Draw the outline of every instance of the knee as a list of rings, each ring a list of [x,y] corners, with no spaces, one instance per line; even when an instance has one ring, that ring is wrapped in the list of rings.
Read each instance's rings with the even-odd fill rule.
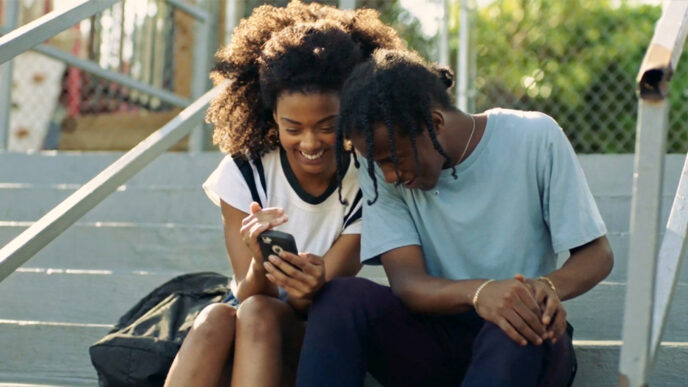
[[[233,340],[236,317],[236,310],[232,307],[226,304],[220,303],[216,303],[207,306],[201,311],[194,321],[190,334],[194,339],[214,343],[221,341],[229,341]]]
[[[385,303],[380,300],[392,297],[390,289],[363,278],[348,277],[344,278],[335,278],[325,284],[316,297],[309,311],[309,322],[313,319],[320,319],[324,318],[330,321],[336,322],[339,318],[346,316],[360,316],[372,314]]]
[[[493,352],[506,361],[518,362],[519,360],[539,358],[544,354],[544,345],[536,345],[529,343],[523,346],[515,342],[498,326],[490,322],[485,322],[479,334],[476,338],[474,345],[476,352]]]
[[[255,295],[248,298],[241,303],[237,313],[237,323],[243,335],[247,333],[256,338],[267,338],[280,333],[283,320],[290,307],[285,303],[277,298],[260,295]]]
[[[354,277],[345,277],[341,278],[335,278],[326,283],[321,289],[314,301],[316,304],[329,303],[333,303],[342,307],[352,306],[358,304],[361,300],[365,300],[380,291],[386,288],[371,281],[366,279]]]

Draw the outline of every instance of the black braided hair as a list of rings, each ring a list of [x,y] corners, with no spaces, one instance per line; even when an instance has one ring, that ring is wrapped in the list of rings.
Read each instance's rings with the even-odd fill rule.
[[[376,196],[367,202],[371,206],[378,198],[377,181],[374,171],[374,129],[377,124],[384,124],[388,129],[391,157],[394,165],[399,166],[394,138],[394,130],[398,130],[402,136],[408,136],[412,145],[416,167],[419,168],[418,151],[416,145],[416,139],[424,130],[428,131],[433,146],[446,160],[448,165],[452,165],[452,176],[456,178],[456,171],[449,156],[438,142],[431,113],[433,109],[455,110],[452,97],[447,89],[453,85],[453,75],[451,70],[427,62],[416,53],[406,50],[395,50],[381,49],[374,52],[370,59],[356,67],[344,84],[340,96],[340,114],[337,121],[337,131],[336,156],[340,191],[347,154],[341,146],[345,139],[361,135],[365,140],[369,175],[373,181]]]

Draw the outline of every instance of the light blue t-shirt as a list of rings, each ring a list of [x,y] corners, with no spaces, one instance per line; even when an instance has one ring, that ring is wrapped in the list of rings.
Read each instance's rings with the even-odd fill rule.
[[[451,279],[488,278],[503,279],[520,273],[532,278],[555,270],[556,254],[584,244],[606,234],[606,229],[590,191],[577,158],[565,134],[552,118],[542,113],[492,108],[489,112],[485,132],[474,151],[456,169],[458,179],[453,179],[451,169],[443,170],[436,186],[431,190],[410,189],[386,183],[380,169],[376,166],[379,197],[372,207],[366,203],[375,196],[372,181],[366,172],[365,159],[359,173],[359,181],[365,200],[363,212],[361,259],[366,263],[379,263],[379,255],[396,248],[411,245],[421,245],[427,271],[430,275]]]

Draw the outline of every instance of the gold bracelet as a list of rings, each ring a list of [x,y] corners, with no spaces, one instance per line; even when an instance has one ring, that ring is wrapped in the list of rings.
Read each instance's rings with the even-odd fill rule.
[[[480,293],[486,285],[496,280],[492,279],[488,279],[479,286],[476,290],[473,297],[472,302],[475,310],[477,311],[477,307],[478,299]]]
[[[558,298],[558,295],[557,290],[554,284],[548,277],[544,276],[541,276],[536,279],[546,283],[555,294]]]

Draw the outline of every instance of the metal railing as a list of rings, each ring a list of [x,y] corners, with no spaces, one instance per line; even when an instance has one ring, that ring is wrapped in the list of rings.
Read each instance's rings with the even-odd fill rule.
[[[202,120],[210,100],[227,85],[223,84],[213,88],[178,114],[175,118],[141,142],[59,204],[0,250],[0,282],[32,257],[36,253],[109,195],[139,171],[189,133]]]
[[[176,143],[202,123],[205,111],[211,99],[226,87],[226,83],[206,92],[208,35],[210,26],[207,22],[210,16],[207,12],[176,0],[167,1],[206,23],[200,28],[206,33],[197,36],[196,65],[194,69],[194,83],[193,96],[198,98],[192,103],[185,99],[163,90],[139,82],[120,74],[103,69],[91,62],[82,60],[40,43],[81,20],[96,14],[120,0],[102,0],[96,1],[84,0],[65,10],[54,11],[20,28],[9,32],[0,38],[0,63],[5,63],[4,69],[12,58],[24,51],[31,49],[64,61],[81,69],[158,97],[178,106],[187,106],[176,117],[137,145],[63,201],[0,250],[0,282],[32,257],[42,248],[58,236],[135,174]]]
[[[123,74],[102,68],[94,62],[82,59],[51,46],[42,44],[45,40],[85,19],[110,7],[121,0],[82,0],[73,6],[66,9],[53,11],[23,26],[9,31],[16,19],[16,12],[7,12],[4,28],[0,29],[0,33],[5,33],[0,39],[0,64],[2,68],[0,87],[0,118],[0,149],[7,149],[9,128],[9,113],[11,109],[10,84],[12,68],[11,59],[23,52],[31,50],[58,60],[102,78],[152,96],[176,106],[183,108],[202,95],[208,88],[208,76],[210,56],[208,52],[212,24],[210,14],[204,9],[184,3],[179,0],[165,0],[169,4],[197,19],[194,48],[193,83],[190,99],[160,88],[136,80]],[[190,133],[189,150],[193,152],[203,150],[203,132],[200,125]]]
[[[669,84],[682,51],[688,29],[688,2],[675,0],[665,2],[662,15],[657,23],[652,40],[647,50],[637,78],[639,99],[630,231],[631,235],[623,326],[623,343],[620,360],[620,386],[645,386],[655,358],[680,269],[680,265],[686,249],[688,225],[688,159],[687,155],[659,253],[657,251],[661,197],[669,111]]]

